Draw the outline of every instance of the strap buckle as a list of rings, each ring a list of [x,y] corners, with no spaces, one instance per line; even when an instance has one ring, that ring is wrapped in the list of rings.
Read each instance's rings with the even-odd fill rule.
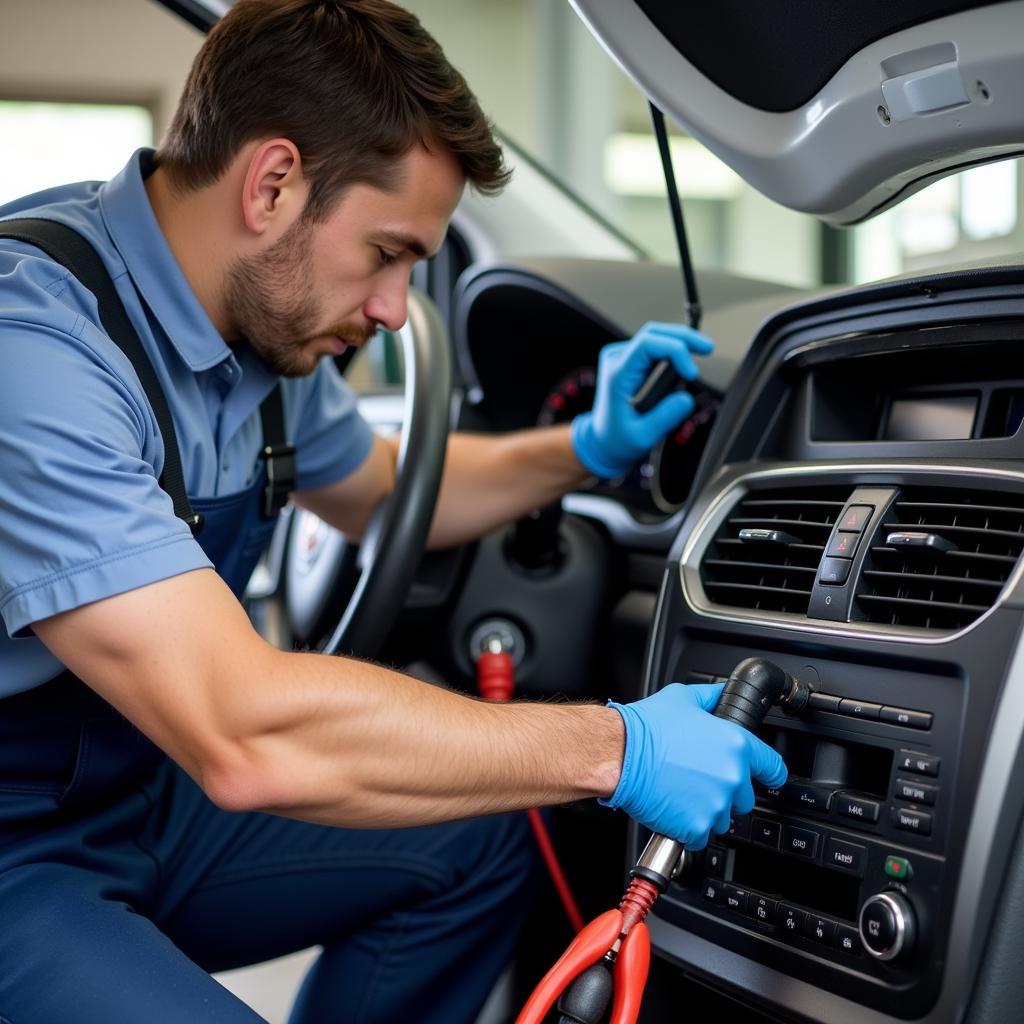
[[[295,485],[296,477],[295,456],[296,446],[290,442],[264,446],[261,455],[267,466],[267,482],[265,486],[262,511],[265,518],[273,518],[284,508]]]

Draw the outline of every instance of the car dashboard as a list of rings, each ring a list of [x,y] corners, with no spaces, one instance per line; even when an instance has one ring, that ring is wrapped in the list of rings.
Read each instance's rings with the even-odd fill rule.
[[[1024,700],[1021,652],[1021,553],[1024,548],[1024,366],[1019,355],[1024,326],[1019,267],[994,267],[861,289],[789,309],[763,326],[725,399],[665,567],[645,669],[648,693],[674,679],[724,679],[746,656],[765,656],[815,688],[809,707],[798,716],[769,712],[763,734],[786,758],[791,779],[778,790],[760,790],[756,809],[689,861],[655,911],[654,945],[663,955],[773,1013],[834,1023],[901,1019],[1003,1021],[1019,1018],[1020,831]]]
[[[791,779],[778,790],[759,790],[756,809],[686,862],[650,918],[654,948],[662,961],[774,1019],[859,1023],[903,1020],[996,1022],[1017,1019],[1019,926],[1024,900],[1024,855],[1019,834],[1024,801],[1024,658],[1020,646],[1024,536],[1024,361],[1023,268],[997,265],[819,295],[794,306],[792,295],[750,295],[709,315],[708,331],[720,345],[718,362],[707,366],[693,418],[631,475],[565,498],[563,508],[658,566],[658,597],[639,607],[650,625],[637,697],[675,680],[722,680],[747,656],[767,657],[816,691],[802,714],[768,713],[763,734],[786,758]],[[600,346],[624,336],[607,288],[585,291],[549,266],[487,268],[464,281],[456,344],[467,386],[462,425],[504,430],[567,419],[588,405]],[[626,860],[634,864],[647,837],[634,826]]]

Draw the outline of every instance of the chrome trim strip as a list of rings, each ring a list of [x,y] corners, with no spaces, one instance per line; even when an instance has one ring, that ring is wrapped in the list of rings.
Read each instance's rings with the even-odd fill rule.
[[[897,627],[811,619],[789,613],[771,613],[745,609],[728,610],[709,601],[700,580],[700,561],[712,537],[732,507],[749,489],[745,488],[746,481],[763,479],[812,478],[827,474],[833,475],[867,473],[883,475],[887,473],[968,475],[973,478],[1005,479],[1024,485],[1024,472],[1009,469],[989,468],[980,469],[967,466],[879,463],[816,463],[812,466],[803,465],[756,471],[740,476],[712,499],[687,540],[679,562],[680,581],[685,601],[694,612],[707,618],[754,626],[770,625],[796,632],[821,634],[857,639],[879,639],[912,644],[937,645],[953,642],[976,627],[1005,603],[1007,594],[1017,586],[1024,572],[1024,558],[1019,560],[995,603],[975,621],[955,632],[936,636]],[[742,492],[735,501],[731,500],[738,490]]]

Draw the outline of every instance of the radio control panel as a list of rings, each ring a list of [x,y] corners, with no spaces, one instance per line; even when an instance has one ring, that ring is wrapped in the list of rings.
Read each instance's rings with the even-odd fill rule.
[[[816,680],[816,690],[803,713],[792,718],[774,709],[766,720],[760,736],[783,755],[791,775],[779,788],[757,787],[754,812],[732,820],[728,834],[713,837],[706,850],[691,856],[656,909],[656,914],[724,947],[867,1006],[910,1018],[933,998],[941,982],[943,923],[950,912],[948,883],[950,816],[956,772],[959,681],[940,677],[901,679],[860,666],[808,665],[773,653],[771,658],[797,677],[803,671]],[[725,680],[728,666],[748,654],[745,650],[710,672],[707,662],[680,670],[674,677],[695,681]]]

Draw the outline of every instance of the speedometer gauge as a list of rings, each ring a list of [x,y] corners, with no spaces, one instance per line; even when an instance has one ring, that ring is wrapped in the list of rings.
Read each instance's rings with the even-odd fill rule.
[[[545,397],[537,419],[537,426],[546,426],[569,421],[579,414],[591,409],[594,402],[596,378],[596,369],[591,366],[583,366],[572,370],[558,381]]]
[[[719,398],[709,391],[701,391],[696,395],[694,412],[671,434],[664,438],[652,455],[653,473],[651,495],[659,510],[666,513],[673,513],[682,506],[689,494],[697,468],[720,405]]]

